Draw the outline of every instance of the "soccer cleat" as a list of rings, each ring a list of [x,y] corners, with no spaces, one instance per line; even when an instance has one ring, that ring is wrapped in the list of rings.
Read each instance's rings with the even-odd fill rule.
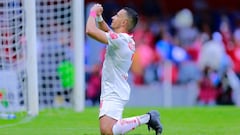
[[[151,127],[154,131],[155,129],[156,135],[163,133],[162,132],[162,126],[160,122],[160,118],[159,113],[158,111],[153,110],[149,112],[148,113],[146,113],[150,115],[150,119],[148,123],[147,122],[149,132],[150,130]]]

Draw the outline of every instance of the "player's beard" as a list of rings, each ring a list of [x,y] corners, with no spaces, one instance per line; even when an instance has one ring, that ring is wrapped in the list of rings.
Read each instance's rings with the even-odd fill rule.
[[[115,22],[117,21],[113,19],[111,23],[111,25],[110,25],[113,30],[117,28],[118,26],[117,27],[118,23],[119,22]]]
[[[118,24],[113,22],[112,22],[110,26],[111,26],[112,30],[114,31],[119,28]]]

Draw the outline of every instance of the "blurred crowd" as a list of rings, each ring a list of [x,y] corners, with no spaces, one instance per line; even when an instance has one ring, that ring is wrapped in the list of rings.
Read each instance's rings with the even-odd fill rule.
[[[234,104],[235,98],[233,93],[239,89],[240,77],[240,19],[239,17],[240,13],[234,12],[205,12],[207,7],[206,3],[200,3],[195,5],[196,9],[199,9],[199,12],[193,11],[187,8],[183,8],[174,14],[167,17],[161,14],[161,10],[153,0],[152,4],[148,2],[144,11],[140,12],[140,20],[133,34],[136,42],[136,51],[134,57],[134,61],[130,72],[129,79],[131,85],[149,85],[157,83],[161,83],[170,76],[170,80],[173,85],[183,85],[192,82],[196,82],[199,87],[199,93],[196,100],[199,105],[208,105],[225,104],[229,105]],[[86,40],[86,69],[87,91],[86,96],[94,102],[97,102],[99,97],[101,82],[100,84],[101,67],[104,57],[105,46],[87,37]],[[104,9],[104,18],[109,24],[111,21],[111,16],[120,8],[118,4],[107,0],[103,3]],[[128,5],[134,7],[131,1]],[[165,74],[169,72],[170,70],[171,74]],[[88,4],[90,7],[91,3]]]

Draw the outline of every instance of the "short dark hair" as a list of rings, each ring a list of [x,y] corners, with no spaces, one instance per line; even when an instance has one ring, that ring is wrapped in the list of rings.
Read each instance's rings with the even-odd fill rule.
[[[130,21],[130,23],[128,27],[128,31],[130,32],[133,31],[133,30],[135,27],[138,21],[138,13],[134,10],[133,9],[128,7],[124,7],[123,9],[127,12],[127,15]]]

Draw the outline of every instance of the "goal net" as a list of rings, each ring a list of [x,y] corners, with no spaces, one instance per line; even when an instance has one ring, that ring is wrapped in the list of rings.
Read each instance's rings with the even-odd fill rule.
[[[36,3],[37,29],[38,53],[38,70],[39,92],[39,98],[40,108],[46,107],[72,106],[72,97],[71,99],[74,84],[73,55],[73,48],[71,40],[72,26],[72,12],[71,0],[37,0]]]
[[[24,43],[24,18],[23,5],[21,0],[1,0],[0,3],[0,112],[11,112],[25,109],[24,108],[25,101],[26,83],[26,76],[27,78],[26,71],[26,46]]]
[[[32,11],[27,11],[26,4],[27,0],[4,0],[0,0],[0,113],[5,112],[14,112],[24,110],[29,110],[28,105],[33,101],[28,101],[32,95],[29,95],[29,77],[31,73],[27,72],[31,65],[27,64],[29,59],[31,42],[27,38],[29,34],[25,34],[30,30],[25,30],[31,22],[26,12],[30,12],[36,15],[36,28],[37,72],[38,97],[39,101],[38,105],[40,108],[65,107],[74,107],[78,111],[82,110],[84,94],[84,87],[83,80],[84,76],[82,60],[83,51],[83,41],[84,37],[82,33],[83,28],[81,23],[77,25],[77,23],[83,21],[84,16],[79,11],[79,7],[83,12],[83,6],[74,7],[74,2],[83,5],[83,1],[63,0],[35,0],[36,8],[36,12]],[[78,15],[74,15],[75,10],[78,10]],[[79,84],[74,83],[76,79],[76,77]],[[75,49],[79,50],[77,54]],[[78,38],[74,36],[78,34]],[[78,57],[78,60],[73,58]],[[79,107],[75,107],[76,104]]]

